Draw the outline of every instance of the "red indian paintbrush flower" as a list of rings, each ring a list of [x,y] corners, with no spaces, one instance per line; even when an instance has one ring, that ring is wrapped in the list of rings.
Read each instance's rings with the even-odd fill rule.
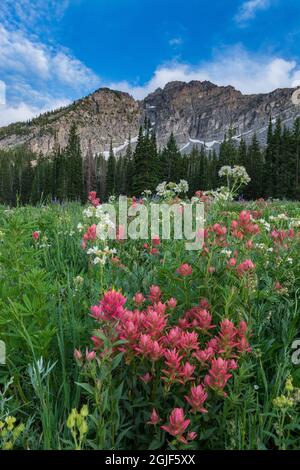
[[[171,309],[172,309],[176,308],[177,304],[177,300],[176,299],[172,297],[173,298],[170,298],[167,302],[167,306]]]
[[[193,411],[196,412],[207,413],[207,408],[206,410],[203,406],[204,403],[207,399],[208,395],[204,390],[201,384],[197,386],[194,386],[191,388],[189,396],[185,396],[186,401],[189,403],[192,408]]]
[[[231,369],[236,365],[220,357],[216,359],[212,359],[211,364],[211,368],[209,371],[208,375],[206,375],[204,381],[205,385],[215,390],[222,391],[224,388],[228,380],[232,375],[227,372]]]
[[[169,418],[169,424],[167,425],[161,426],[161,429],[178,438],[182,437],[183,434],[186,429],[189,425],[190,424],[190,420],[189,419],[185,419],[184,410],[181,408],[174,408],[171,413],[170,417]]]
[[[161,291],[159,287],[160,286],[152,285],[150,288],[149,300],[153,302],[158,302],[160,300],[161,296]]]
[[[34,231],[32,234],[33,239],[36,241],[39,239],[40,233],[39,231]]]
[[[192,267],[189,264],[185,263],[178,268],[176,272],[181,276],[184,277],[192,275],[193,271]]]
[[[88,199],[91,204],[95,207],[98,207],[96,206],[100,205],[100,200],[101,199],[97,198],[97,194],[96,191],[91,191],[88,196]]]
[[[239,275],[243,275],[244,273],[253,271],[255,269],[256,265],[249,259],[248,259],[244,261],[237,266],[237,271]]]
[[[123,306],[126,302],[126,298],[118,291],[112,289],[104,293],[102,300],[101,299],[100,303],[101,310],[105,319],[118,319],[124,314],[124,310]]]
[[[161,420],[156,410],[155,409],[154,407],[150,416],[150,422],[149,420],[147,424],[156,425],[161,421]]]
[[[133,299],[134,301],[137,306],[141,305],[145,302],[145,298],[143,294],[139,292],[138,292],[134,295]]]

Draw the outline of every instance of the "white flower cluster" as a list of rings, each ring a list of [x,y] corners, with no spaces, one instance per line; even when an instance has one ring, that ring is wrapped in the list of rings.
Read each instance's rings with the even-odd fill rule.
[[[258,249],[263,250],[263,251],[272,253],[274,251],[272,247],[268,247],[266,244],[262,243],[258,244],[255,244],[255,247]]]
[[[96,207],[91,206],[83,210],[83,213],[84,217],[89,218],[94,218],[98,219],[97,224],[97,233],[106,233],[107,230],[116,228],[114,223],[110,218],[110,217],[109,213],[105,211],[101,205],[100,205]],[[82,231],[83,229],[83,225],[79,223],[77,227],[78,231]]]
[[[206,191],[203,193],[211,198],[212,198],[213,202],[229,202],[233,200],[233,196],[229,189],[228,188],[223,186],[223,187],[218,188],[214,191]]]
[[[234,180],[238,180],[240,183],[245,184],[249,183],[251,180],[245,168],[246,167],[235,165],[234,167],[226,166],[221,167],[221,168],[218,173],[220,177],[224,176]]]
[[[178,185],[176,186],[175,191],[175,192],[179,193],[183,193],[186,194],[188,192],[189,188],[188,182],[185,180],[181,179]]]
[[[280,214],[279,214],[275,216],[272,215],[268,218],[273,221],[289,220],[289,218],[286,214],[282,213]]]
[[[87,218],[91,218],[95,216],[95,212],[96,208],[92,206],[89,206],[89,207],[83,210],[83,216]]]
[[[265,229],[268,233],[271,229],[271,226],[269,222],[268,222],[264,219],[258,219],[258,221],[257,222],[261,224]]]
[[[157,186],[156,191],[157,195],[164,198],[170,198],[175,196],[176,195],[181,194],[185,194],[187,193],[189,189],[188,182],[185,180],[180,180],[179,184],[172,182],[168,182],[168,183],[165,181],[161,183]]]
[[[221,254],[223,254],[227,256],[229,259],[232,253],[232,250],[223,249],[222,251],[221,249]]]
[[[116,249],[110,249],[107,245],[105,248],[101,249],[97,246],[93,246],[95,247],[90,248],[87,250],[87,254],[91,256],[95,256],[92,261],[94,265],[99,264],[103,266],[105,265],[107,260],[109,256],[113,256],[117,253]]]
[[[292,218],[290,221],[290,228],[299,228],[300,226],[300,219]]]
[[[227,176],[231,176],[232,172],[233,169],[229,166],[223,166],[219,171],[218,176],[219,174],[219,177]]]

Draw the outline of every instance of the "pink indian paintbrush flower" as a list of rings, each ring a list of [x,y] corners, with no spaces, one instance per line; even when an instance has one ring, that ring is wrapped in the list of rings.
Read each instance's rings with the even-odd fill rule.
[[[183,357],[184,356],[180,356],[178,351],[174,348],[173,350],[166,349],[164,353],[165,358],[165,362],[166,364],[170,369],[179,371],[181,367],[181,366],[180,362]]]
[[[192,365],[188,362],[186,362],[182,368],[179,374],[181,378],[181,383],[185,383],[189,381],[194,380],[193,374],[194,374],[196,368],[197,367]]]
[[[147,314],[144,321],[144,326],[149,333],[150,333],[152,337],[160,336],[167,323],[167,316],[163,313],[165,312],[160,313],[160,312],[151,307],[150,306],[147,310]]]
[[[116,240],[120,241],[120,242],[124,241],[126,237],[126,233],[124,225],[120,225],[117,227],[116,234]]]
[[[192,408],[192,411],[196,412],[207,413],[207,408],[206,410],[203,406],[204,403],[207,399],[208,395],[201,384],[199,384],[199,385],[191,387],[190,394],[187,396],[185,396],[186,401],[189,403]]]
[[[145,301],[146,300],[143,294],[139,292],[138,292],[134,295],[133,299],[136,305],[138,306],[142,305]]]
[[[152,375],[151,377],[150,373],[147,373],[142,376],[140,376],[140,380],[144,382],[145,384],[149,383],[152,379]]]
[[[104,342],[105,341],[98,336],[94,335],[91,338],[92,341],[94,346],[94,350],[103,350]],[[98,330],[99,333],[103,331],[99,330]]]
[[[198,338],[198,334],[194,331],[190,332],[182,332],[179,343],[181,349],[188,351],[197,350],[199,347]]]
[[[193,352],[192,356],[196,358],[200,363],[205,364],[209,361],[210,361],[213,356],[214,358],[215,352],[212,347],[210,347],[206,348],[206,349]]]
[[[124,306],[126,299],[120,292],[112,289],[105,292],[100,303],[101,310],[103,314],[103,318],[108,320],[111,318],[115,319],[119,319],[124,313]]]
[[[136,352],[140,354],[148,357],[152,360],[155,361],[159,359],[163,356],[163,350],[157,341],[153,340],[152,340],[151,336],[146,334],[142,334],[139,339],[138,345],[135,348]]]
[[[189,432],[188,431],[187,437],[187,441],[192,441],[196,439],[197,437],[197,433],[193,431]]]
[[[176,299],[172,297],[173,298],[170,298],[167,302],[167,306],[171,309],[175,309],[177,305],[177,301]]]
[[[211,329],[215,327],[215,325],[212,325],[212,315],[207,310],[199,308],[196,308],[194,314],[192,321],[192,325],[198,328],[203,330],[207,330]]]
[[[182,408],[174,408],[171,413],[170,417],[169,418],[169,424],[167,425],[161,426],[161,429],[178,438],[180,438],[183,434],[190,423],[190,420],[185,418],[184,411]]]
[[[234,258],[230,258],[227,262],[227,266],[231,267],[235,267],[237,262],[238,261]]]
[[[174,348],[180,345],[181,338],[183,333],[182,329],[177,326],[175,326],[169,330],[162,339],[163,344],[167,347],[170,348]]]
[[[97,236],[96,232],[97,228],[96,224],[92,224],[87,230],[83,236],[82,242],[82,246],[85,250],[87,243],[87,241],[91,240],[95,240],[97,237]]]
[[[214,233],[218,236],[222,236],[226,235],[227,231],[227,228],[224,226],[219,225],[221,224],[216,223],[215,225],[214,223],[213,229]]]
[[[205,377],[204,381],[205,385],[215,390],[222,391],[224,388],[227,382],[232,375],[228,373],[229,369],[232,364],[227,360],[220,357],[216,359],[212,359],[211,364],[211,368],[208,373]]]
[[[280,282],[277,281],[275,284],[274,289],[275,287],[275,290],[279,291],[283,289],[283,287]]]
[[[98,321],[102,320],[103,318],[101,307],[99,305],[95,305],[90,308],[91,314],[92,317]]]
[[[74,350],[74,354],[73,354],[76,361],[81,362],[83,358],[83,356],[80,350],[76,349]]]
[[[95,207],[96,207],[100,204],[100,200],[101,199],[97,198],[97,194],[96,191],[91,191],[88,196],[88,199],[91,204]]]
[[[210,305],[208,299],[204,298],[201,298],[199,304],[201,308],[208,310],[210,310]]]
[[[185,263],[178,268],[176,272],[181,276],[184,277],[192,275],[193,271],[192,267],[189,264]]]
[[[161,296],[161,289],[156,285],[152,285],[150,288],[149,300],[152,302],[158,302],[160,300]]]
[[[156,235],[154,237],[153,235],[152,241],[152,245],[155,246],[159,246],[160,244],[160,237]]]
[[[155,409],[154,407],[153,409],[150,416],[150,422],[149,420],[147,424],[156,425],[161,421],[161,420],[156,410]]]
[[[253,271],[256,267],[256,265],[249,259],[248,259],[244,261],[237,266],[237,271],[239,275],[243,275],[244,273]]]
[[[38,231],[34,231],[32,234],[33,239],[36,241],[38,240],[40,236],[40,232]]]
[[[85,357],[88,362],[93,361],[96,357],[96,352],[94,351],[89,351],[88,348],[86,348]]]

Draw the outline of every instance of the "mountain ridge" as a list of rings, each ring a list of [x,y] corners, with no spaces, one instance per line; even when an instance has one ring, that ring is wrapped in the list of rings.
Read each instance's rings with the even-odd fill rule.
[[[57,146],[64,148],[67,143],[69,130],[72,123],[76,122],[82,150],[84,156],[91,147],[93,154],[102,153],[107,156],[111,141],[116,155],[123,151],[128,144],[129,135],[135,143],[140,125],[147,116],[155,130],[159,147],[165,145],[170,134],[173,133],[182,152],[189,152],[193,145],[205,145],[208,150],[219,145],[228,131],[232,131],[236,140],[244,136],[245,140],[251,139],[252,134],[257,133],[261,143],[265,144],[267,127],[270,118],[275,119],[279,117],[288,127],[300,114],[300,98],[296,103],[291,100],[298,88],[279,88],[269,93],[251,94],[243,94],[230,85],[219,86],[209,81],[194,81],[189,82],[173,81],[149,94],[142,100],[135,100],[129,93],[104,87],[99,89],[63,108],[42,114],[28,122],[14,123],[0,129],[0,148],[9,148],[19,145],[26,145],[34,152],[45,155],[50,154]]]

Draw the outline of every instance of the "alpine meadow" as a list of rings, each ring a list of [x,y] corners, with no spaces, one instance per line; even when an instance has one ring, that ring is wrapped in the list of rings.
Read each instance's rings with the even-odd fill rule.
[[[137,455],[152,456],[157,465],[193,463],[198,451],[291,451],[300,450],[300,67],[298,22],[300,10],[297,0],[214,2],[186,0],[188,11],[182,16],[182,1],[115,1],[1,0],[0,13],[0,447],[1,451],[106,451],[107,464],[142,466]]]

